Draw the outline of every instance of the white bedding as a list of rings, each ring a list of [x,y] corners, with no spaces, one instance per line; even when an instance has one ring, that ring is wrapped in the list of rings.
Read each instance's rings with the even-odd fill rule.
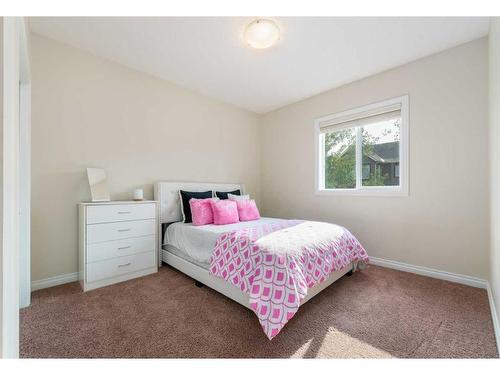
[[[257,226],[267,222],[280,221],[284,219],[268,218],[261,218],[257,220],[226,225],[215,225],[213,224],[201,226],[195,226],[190,223],[183,223],[179,222],[170,224],[165,232],[164,243],[173,246],[179,250],[185,255],[199,263],[209,263],[218,237],[223,233],[249,227]]]

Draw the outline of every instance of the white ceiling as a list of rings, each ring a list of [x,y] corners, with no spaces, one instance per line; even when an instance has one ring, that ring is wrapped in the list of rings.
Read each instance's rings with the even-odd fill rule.
[[[79,18],[30,18],[30,27],[33,32],[55,39],[188,88],[213,98],[259,113],[264,113],[339,86],[481,37],[488,34],[489,18],[319,18],[313,17],[275,18],[282,31],[282,37],[276,46],[266,50],[254,50],[244,44],[242,37],[244,27],[253,17],[159,18]]]

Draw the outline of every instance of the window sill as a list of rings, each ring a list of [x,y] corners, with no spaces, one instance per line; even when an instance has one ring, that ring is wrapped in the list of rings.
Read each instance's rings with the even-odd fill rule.
[[[409,195],[407,190],[401,187],[372,187],[374,188],[351,189],[324,189],[320,190],[316,189],[315,195],[322,196],[340,196],[364,196],[397,197],[404,197]]]

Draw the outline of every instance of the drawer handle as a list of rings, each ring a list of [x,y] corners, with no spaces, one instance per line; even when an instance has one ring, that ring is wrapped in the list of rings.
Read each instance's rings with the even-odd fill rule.
[[[118,265],[119,268],[126,267],[131,265],[131,262],[127,263]]]
[[[118,250],[123,250],[131,248],[131,246],[126,246],[122,247],[118,247]]]
[[[127,232],[131,230],[130,228],[126,229],[119,229],[118,232]]]
[[[129,214],[132,212],[130,211],[118,211],[118,214]]]

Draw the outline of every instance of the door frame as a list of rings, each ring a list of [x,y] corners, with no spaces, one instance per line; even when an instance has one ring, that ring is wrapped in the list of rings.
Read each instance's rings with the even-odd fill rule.
[[[3,211],[2,262],[1,325],[1,358],[19,358],[19,349],[20,263],[20,167],[20,82],[29,82],[29,70],[21,61],[28,63],[27,27],[24,18],[19,17],[3,17],[3,24]]]
[[[24,22],[22,22],[20,30],[20,65],[19,88],[19,159],[19,213],[20,217],[19,238],[19,277],[20,309],[29,306],[31,302],[31,81],[28,42],[28,31]]]

